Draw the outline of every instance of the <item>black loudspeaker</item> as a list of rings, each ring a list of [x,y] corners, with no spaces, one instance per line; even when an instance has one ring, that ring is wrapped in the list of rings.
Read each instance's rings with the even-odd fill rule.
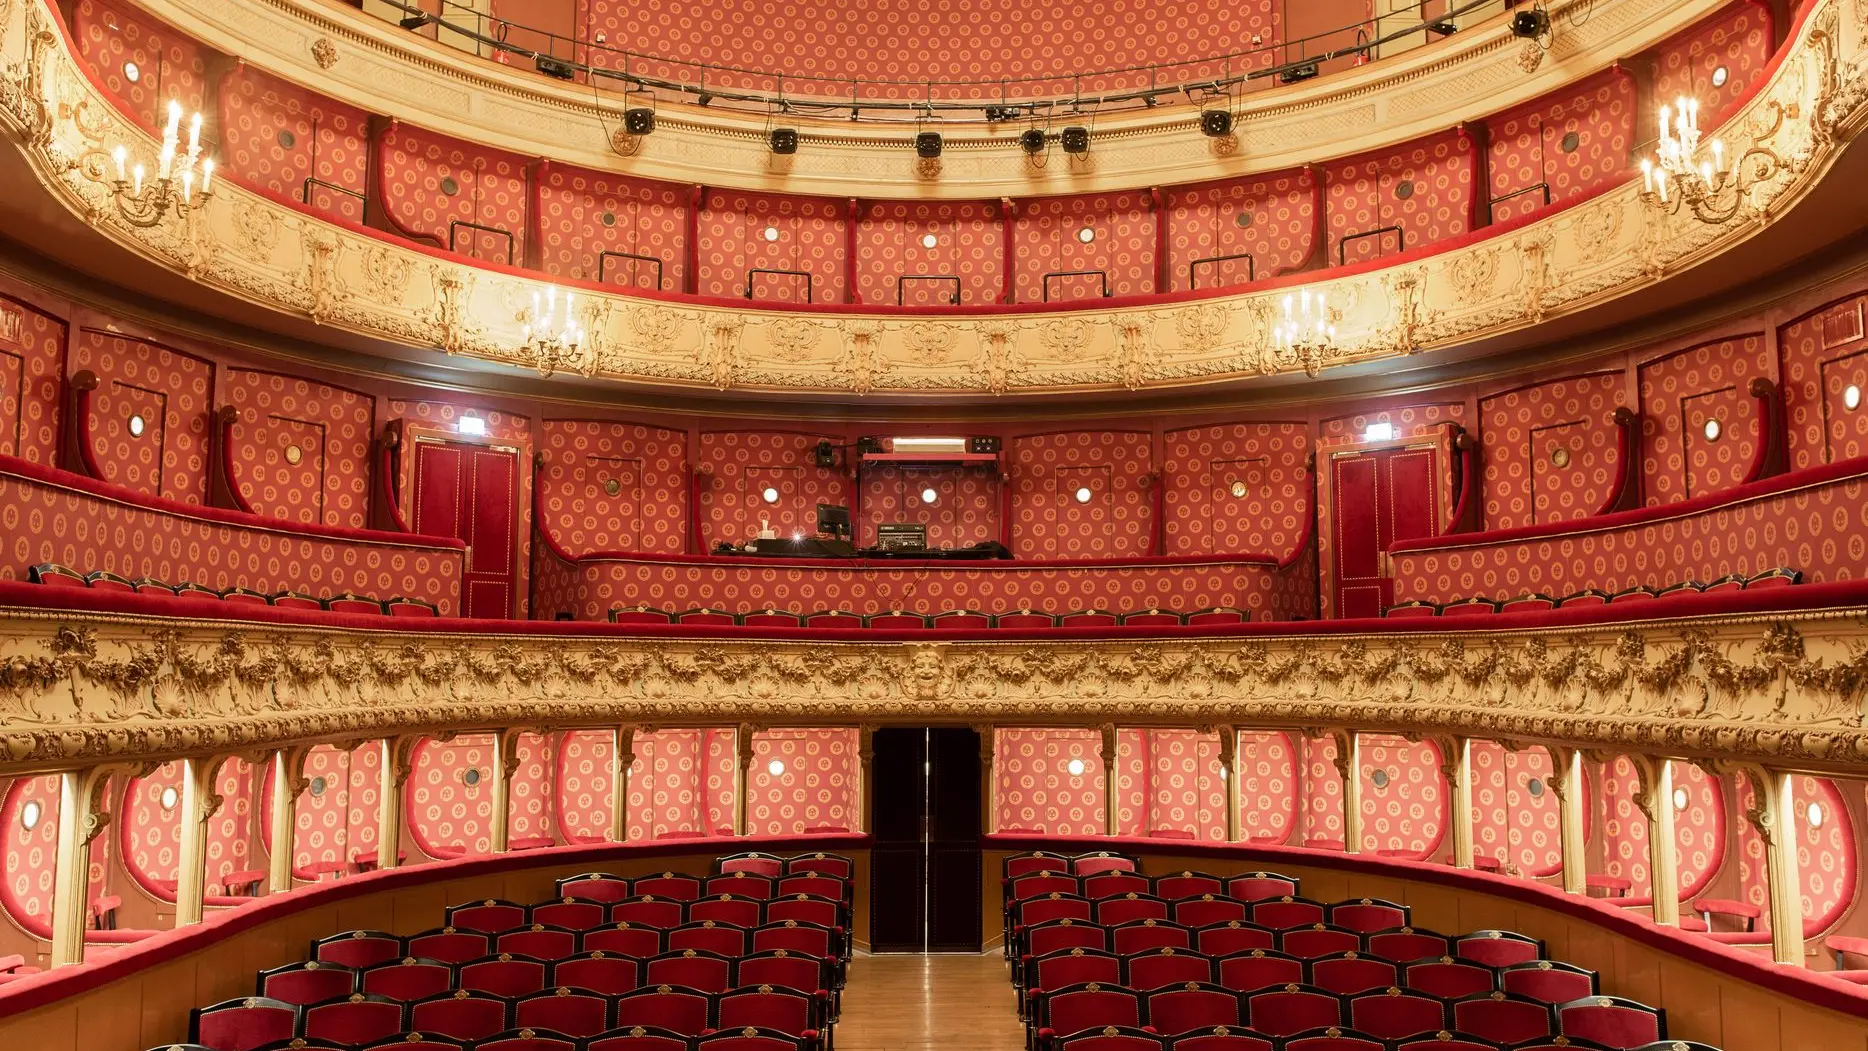
[[[773,153],[780,155],[791,155],[797,152],[799,141],[798,132],[791,128],[776,128],[770,132],[770,146]]]
[[[857,441],[857,449],[860,454],[882,453],[883,449],[881,440],[873,436],[860,436]]]
[[[996,436],[976,436],[968,438],[968,451],[972,454],[994,454],[1000,452],[1001,440]]]
[[[937,132],[925,131],[917,133],[915,140],[915,148],[917,155],[925,159],[938,158],[942,152],[943,144],[941,135]]]
[[[1212,137],[1223,137],[1231,133],[1233,126],[1233,116],[1228,110],[1209,109],[1202,112],[1200,122],[1202,132],[1206,135]]]
[[[575,79],[574,68],[570,62],[542,55],[535,56],[535,67],[539,73],[558,79],[567,80]]]
[[[1279,74],[1280,83],[1288,85],[1311,79],[1319,75],[1320,70],[1318,64],[1313,61],[1308,62],[1282,70]]]
[[[1037,128],[1030,128],[1021,133],[1019,140],[1022,149],[1029,154],[1037,154],[1044,150],[1046,141],[1044,132]]]
[[[813,465],[820,468],[833,468],[835,464],[835,452],[831,442],[826,439],[819,442],[813,449]]]
[[[1090,137],[1088,129],[1081,126],[1068,126],[1063,129],[1060,135],[1060,141],[1063,151],[1070,154],[1080,154],[1085,153],[1089,150]]]
[[[627,110],[624,115],[624,125],[626,132],[632,135],[643,136],[653,132],[655,125],[655,114],[653,110],[645,107],[638,107]]]
[[[1511,29],[1514,35],[1521,38],[1535,38],[1543,35],[1549,31],[1550,21],[1547,12],[1539,7],[1515,12],[1511,19]]]

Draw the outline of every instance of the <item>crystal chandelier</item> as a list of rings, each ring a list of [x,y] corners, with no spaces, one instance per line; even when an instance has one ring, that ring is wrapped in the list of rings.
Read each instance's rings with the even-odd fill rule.
[[[1659,111],[1659,136],[1655,156],[1642,159],[1643,199],[1652,207],[1673,215],[1685,207],[1704,222],[1722,223],[1735,217],[1745,198],[1740,185],[1740,166],[1746,156],[1760,157],[1760,176],[1768,176],[1779,162],[1775,152],[1760,147],[1736,157],[1728,168],[1723,140],[1715,138],[1703,143],[1699,123],[1699,100],[1681,96],[1670,106],[1662,105]]]
[[[557,288],[552,287],[542,296],[534,292],[532,308],[524,329],[526,345],[541,376],[550,377],[560,368],[575,368],[589,375],[594,373],[594,355],[588,361],[582,350],[584,331],[577,324],[574,315],[574,295],[568,291],[564,293],[561,314]]]
[[[1281,317],[1272,330],[1275,358],[1281,364],[1301,364],[1307,375],[1314,377],[1320,370],[1324,356],[1334,345],[1336,333],[1332,317],[1323,294],[1304,289],[1300,296],[1287,295],[1282,302]]]
[[[200,133],[203,117],[197,110],[190,118],[186,153],[178,160],[180,127],[184,111],[178,101],[170,100],[168,107],[168,117],[154,180],[148,180],[145,166],[140,162],[130,165],[128,148],[120,143],[112,152],[115,167],[114,198],[118,211],[124,220],[139,228],[148,228],[160,223],[172,208],[182,215],[200,207],[211,197],[215,164],[212,157],[201,157]]]

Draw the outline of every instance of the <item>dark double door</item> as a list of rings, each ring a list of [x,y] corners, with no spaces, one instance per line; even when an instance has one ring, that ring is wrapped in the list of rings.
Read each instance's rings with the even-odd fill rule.
[[[872,785],[874,845],[872,850],[871,947],[876,953],[977,952],[981,949],[980,740],[977,732],[964,728],[889,728],[876,730],[873,737]]]

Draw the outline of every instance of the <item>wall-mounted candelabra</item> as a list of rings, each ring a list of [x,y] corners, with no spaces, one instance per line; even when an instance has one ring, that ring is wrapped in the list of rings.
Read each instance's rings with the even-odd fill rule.
[[[566,290],[560,305],[557,288],[552,287],[542,296],[534,292],[532,307],[525,323],[525,344],[535,367],[542,377],[549,377],[562,368],[578,371],[588,376],[595,373],[595,355],[587,352],[584,346],[585,333],[576,321],[574,294]]]
[[[203,115],[197,112],[190,116],[186,152],[178,158],[183,110],[178,102],[171,100],[168,107],[168,117],[154,179],[150,179],[143,163],[130,163],[130,149],[120,144],[112,152],[115,167],[114,198],[118,212],[125,221],[140,228],[154,227],[172,211],[185,214],[204,205],[213,193],[214,160],[201,155],[200,134]]]

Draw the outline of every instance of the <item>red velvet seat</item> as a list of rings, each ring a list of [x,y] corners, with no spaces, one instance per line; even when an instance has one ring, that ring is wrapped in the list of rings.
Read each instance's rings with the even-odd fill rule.
[[[1411,601],[1389,606],[1383,610],[1383,617],[1389,619],[1408,619],[1429,618],[1439,616],[1440,612],[1439,607],[1435,604],[1419,600]]]
[[[1169,921],[1172,909],[1166,900],[1149,895],[1126,894],[1120,897],[1095,902],[1095,918],[1101,924],[1112,928],[1121,925],[1144,920]]]
[[[357,615],[381,615],[385,612],[383,604],[380,600],[348,593],[330,596],[326,601],[327,608],[333,612]]]
[[[1557,1007],[1558,1031],[1567,1037],[1592,1040],[1612,1048],[1634,1048],[1664,1039],[1666,1035],[1665,1012],[1631,1000],[1617,997],[1597,995],[1575,1000]]]
[[[270,603],[277,608],[301,610],[324,610],[324,603],[314,596],[290,590],[281,590],[269,596]]]
[[[291,1039],[295,1035],[299,1021],[299,1007],[295,1005],[263,997],[249,997],[225,1001],[208,1007],[195,1009],[191,1012],[190,1041],[221,1051],[252,1051],[267,1044]]]
[[[671,953],[692,950],[733,958],[745,953],[749,948],[748,929],[734,924],[708,920],[696,923],[690,923],[667,931],[664,937],[665,951]]]
[[[753,875],[776,880],[785,874],[786,860],[778,855],[755,851],[747,851],[722,857],[715,860],[716,872],[727,873],[743,871]]]
[[[802,873],[817,873],[845,880],[853,878],[854,868],[852,860],[844,856],[822,852],[812,852],[794,856],[786,860],[786,871],[787,875]]]
[[[998,628],[1031,628],[1056,626],[1057,620],[1053,615],[1046,613],[1039,613],[1028,610],[1019,610],[1014,612],[999,614],[993,617],[993,627]]]
[[[1192,933],[1191,929],[1163,920],[1147,918],[1113,926],[1109,928],[1111,950],[1119,955],[1131,955],[1167,947],[1192,950]]]
[[[1307,961],[1308,984],[1340,995],[1352,995],[1375,990],[1384,990],[1401,984],[1397,966],[1389,961],[1355,953],[1340,953]]]
[[[1178,613],[1150,609],[1142,612],[1123,614],[1120,618],[1120,623],[1124,626],[1178,626],[1185,623],[1185,619]]]
[[[1126,988],[1091,983],[1047,991],[1036,998],[1034,1010],[1039,1048],[1050,1048],[1056,1036],[1075,1034],[1091,1028],[1118,1027],[1140,1027],[1142,1023],[1142,999],[1137,992]]]
[[[605,873],[586,873],[558,879],[555,884],[555,893],[562,899],[578,899],[608,904],[620,901],[630,896],[629,882],[625,878]]]
[[[726,1031],[751,1027],[770,1030],[814,1042],[822,1026],[819,1003],[808,991],[766,986],[736,989],[722,994],[715,999],[715,1028]]]
[[[990,616],[982,612],[971,610],[949,610],[934,615],[929,619],[932,626],[938,628],[985,628],[991,626],[992,620]]]
[[[527,909],[527,918],[532,924],[580,932],[592,930],[605,925],[609,920],[607,905],[597,901],[566,899],[535,904]]]
[[[1188,927],[1201,928],[1234,921],[1243,922],[1248,920],[1249,906],[1244,902],[1213,893],[1172,901],[1172,915],[1175,922]]]
[[[636,896],[666,898],[684,902],[697,900],[703,893],[703,882],[699,877],[671,872],[665,872],[658,874],[639,877],[631,881],[632,894]]]
[[[1084,878],[1110,872],[1135,872],[1139,865],[1134,857],[1107,851],[1095,851],[1079,855],[1070,859],[1070,870],[1073,875]]]
[[[1609,605],[1617,605],[1631,602],[1650,601],[1658,597],[1655,589],[1641,585],[1635,585],[1612,594],[1608,600]]]
[[[515,998],[537,992],[544,988],[547,965],[544,961],[501,955],[474,961],[460,965],[457,971],[457,987],[472,992],[482,992],[497,996]]]
[[[864,617],[864,626],[869,628],[886,629],[925,628],[931,625],[929,619],[924,615],[906,612],[899,610],[895,610],[884,613],[872,614]]]
[[[699,990],[669,986],[648,986],[617,998],[615,1005],[615,1028],[626,1029],[636,1026],[665,1030],[691,1037],[700,1035],[708,1029],[711,1013],[710,997]]]
[[[1191,626],[1209,626],[1244,623],[1252,619],[1247,611],[1233,607],[1210,607],[1187,614],[1186,623]]]
[[[803,619],[801,615],[793,612],[777,610],[774,607],[742,614],[739,619],[743,625],[758,627],[799,627],[803,625]]]
[[[408,956],[454,964],[463,963],[490,955],[492,948],[492,938],[480,932],[440,928],[411,935],[406,942]]]
[[[1211,1032],[1182,1034],[1172,1042],[1172,1051],[1273,1051],[1274,1044],[1267,1039],[1225,1027],[1217,1027]]]
[[[1123,960],[1114,954],[1099,949],[1074,948],[1059,950],[1026,960],[1022,972],[1026,998],[1033,998],[1044,992],[1093,983],[1114,986],[1122,985]]]
[[[1209,895],[1219,897],[1225,894],[1224,879],[1210,874],[1185,870],[1164,874],[1154,877],[1153,894],[1165,900],[1172,901]]]
[[[355,930],[319,939],[312,943],[313,959],[359,970],[378,964],[402,958],[406,952],[402,939],[388,932],[365,930]]]
[[[156,596],[173,597],[176,593],[173,585],[155,578],[144,576],[132,582],[133,590],[138,594]],[[316,608],[323,609],[321,601]]]
[[[1203,954],[1217,958],[1257,949],[1274,950],[1276,946],[1275,932],[1246,922],[1230,921],[1224,923],[1195,930],[1194,948]]]
[[[1213,959],[1189,950],[1169,946],[1159,949],[1123,957],[1123,985],[1146,992],[1172,985],[1183,985],[1187,983],[1211,983],[1216,978]]]
[[[221,592],[222,600],[232,604],[251,606],[266,606],[271,604],[268,596],[263,593],[240,587],[228,587]]]
[[[302,1006],[347,996],[357,990],[357,972],[347,967],[314,961],[295,963],[261,972],[258,979],[256,992],[258,996]]]
[[[1158,988],[1146,994],[1145,1009],[1148,1027],[1168,1037],[1191,1031],[1208,1031],[1217,1026],[1238,1026],[1244,1017],[1244,1009],[1240,993],[1211,983],[1189,981],[1178,986]]]
[[[1302,898],[1288,896],[1280,899],[1257,901],[1252,906],[1252,921],[1258,925],[1277,930],[1311,926],[1326,922],[1327,906],[1323,903]]]
[[[586,1046],[586,1051],[691,1051],[691,1046],[687,1036],[657,1027],[634,1026],[615,1029],[590,1040]]]
[[[686,910],[682,901],[671,897],[652,895],[644,895],[621,900],[611,905],[609,911],[610,920],[614,923],[627,923],[634,926],[666,930],[680,925],[686,920]]]
[[[523,1029],[544,1029],[574,1037],[590,1037],[610,1029],[610,1002],[601,995],[562,986],[518,999],[513,1006],[513,1027]]]
[[[1492,600],[1484,598],[1469,598],[1441,605],[1440,617],[1484,616],[1496,614],[1499,609],[1498,604]]]
[[[1563,597],[1558,603],[1558,608],[1573,608],[1606,605],[1612,597],[1606,592],[1594,589],[1585,589]]]
[[[85,575],[86,583],[91,589],[124,593],[136,593],[135,583],[123,577],[105,570],[95,570]]]
[[[1217,981],[1225,987],[1243,992],[1254,992],[1262,989],[1304,984],[1306,975],[1304,961],[1275,951],[1255,949],[1216,960]]]
[[[1709,930],[1715,916],[1726,918],[1735,924],[1741,924],[1745,932],[1753,931],[1762,911],[1759,906],[1746,902],[1730,899],[1705,897],[1696,900],[1691,903],[1692,910],[1700,913]]]
[[[1023,876],[1041,872],[1069,873],[1070,859],[1063,855],[1042,851],[1008,855],[1002,860],[1002,880],[1011,881]]]
[[[1299,885],[1297,879],[1279,874],[1260,871],[1236,875],[1227,878],[1225,882],[1225,892],[1232,897],[1251,902],[1297,896]]]
[[[184,582],[174,586],[174,592],[177,597],[197,599],[219,603],[224,601],[220,591],[192,582]]]
[[[1433,1035],[1408,1038],[1394,1044],[1394,1051],[1503,1051],[1502,1046],[1491,1042],[1447,1033],[1441,1033]]]
[[[725,923],[745,928],[757,927],[765,917],[762,900],[733,894],[718,894],[687,904],[685,912],[688,923],[705,922]]]
[[[1354,931],[1325,924],[1316,924],[1309,927],[1283,930],[1279,932],[1279,951],[1306,960],[1344,952],[1361,952],[1363,947],[1360,935]]]
[[[801,891],[787,891],[764,905],[765,919],[769,922],[781,922],[785,920],[797,920],[835,928],[845,923],[848,901],[841,898]],[[796,879],[805,879],[835,882],[819,877],[793,877],[784,882]],[[842,888],[838,888],[836,894],[843,894]]]
[[[600,951],[610,954],[640,959],[646,959],[665,951],[664,932],[656,928],[631,924],[628,920],[583,934],[579,947],[586,951]]]
[[[1371,932],[1364,937],[1366,949],[1369,954],[1399,963],[1408,963],[1429,958],[1436,959],[1451,954],[1451,939],[1436,932],[1404,926]]]
[[[673,622],[673,616],[670,612],[642,605],[628,608],[612,608],[607,615],[611,623],[640,625],[641,624],[667,624]]]
[[[1599,989],[1596,972],[1561,962],[1541,960],[1504,967],[1499,973],[1499,988],[1505,992],[1552,1004],[1561,1004],[1595,995]]]
[[[829,961],[784,950],[774,950],[744,956],[735,961],[733,979],[734,987],[753,987],[768,985],[804,991],[827,1003],[830,999],[831,974]]]
[[[1544,946],[1542,942],[1517,933],[1497,930],[1484,930],[1460,936],[1454,941],[1453,952],[1454,956],[1497,968],[1544,958]]]
[[[1604,892],[1598,896],[1618,897],[1627,897],[1632,888],[1632,881],[1626,878],[1604,874],[1589,874],[1585,881],[1588,890]]]
[[[549,987],[566,987],[594,992],[606,996],[617,996],[640,987],[640,963],[636,958],[612,954],[599,948],[559,961],[552,966],[547,979]]]
[[[367,968],[361,972],[359,984],[362,992],[404,1001],[416,1001],[452,990],[454,979],[453,966],[441,961],[410,957]]]
[[[1007,900],[1011,902],[1024,901],[1053,894],[1081,895],[1081,883],[1078,877],[1062,871],[1041,871],[1036,873],[1014,877],[1010,880]]]
[[[422,600],[404,597],[393,597],[383,605],[389,616],[401,617],[433,618],[439,616],[439,610],[436,605]]]
[[[1068,612],[1057,617],[1058,625],[1068,627],[1100,627],[1115,626],[1118,622],[1118,616],[1111,611],[1096,609],[1086,609]]]
[[[736,1031],[724,1031],[704,1036],[695,1041],[696,1051],[801,1051],[810,1043],[802,1039],[773,1031],[749,1028]]]
[[[1084,921],[1067,918],[1044,923],[1025,930],[1022,951],[1027,958],[1036,958],[1055,952],[1077,948],[1106,950],[1108,942],[1107,929]]]
[[[495,939],[494,953],[528,957],[544,961],[554,961],[568,958],[578,952],[578,934],[568,929],[546,927],[540,923],[529,928],[500,934]]]
[[[1794,585],[1801,581],[1801,571],[1789,568],[1781,567],[1764,571],[1750,577],[1746,583],[1746,590]]]
[[[1371,1035],[1333,1026],[1293,1035],[1283,1043],[1283,1051],[1387,1051],[1387,1042]]]
[[[1498,987],[1498,972],[1488,966],[1467,961],[1447,958],[1428,960],[1420,960],[1406,965],[1403,971],[1403,987],[1451,1000],[1489,993]]]
[[[784,949],[828,959],[835,955],[836,939],[834,930],[816,925],[792,920],[767,925],[751,930],[749,951],[756,952]]]
[[[475,1041],[505,1031],[510,1024],[511,1002],[503,997],[458,990],[417,1001],[407,1006],[410,1031],[438,1034],[465,1041]]]
[[[579,1051],[579,1045],[576,1039],[567,1035],[539,1029],[516,1029],[497,1034],[475,1044],[472,1051]]]
[[[28,578],[30,582],[51,586],[82,588],[90,586],[85,576],[67,567],[54,563],[47,562],[32,566],[28,569]]]
[[[1495,992],[1460,999],[1452,1004],[1454,1031],[1509,1045],[1513,1045],[1550,1036],[1556,1033],[1554,1011],[1551,1005],[1502,992]]]
[[[719,993],[731,987],[732,958],[700,950],[689,949],[676,952],[668,952],[643,962],[643,987],[678,986],[709,993]]]
[[[673,619],[675,623],[686,625],[721,626],[738,624],[738,620],[734,615],[721,610],[705,608],[698,608],[683,611],[674,615]]]
[[[1146,876],[1132,872],[1104,872],[1082,879],[1083,895],[1093,900],[1117,897],[1132,893],[1139,894],[1153,894],[1152,881]]]
[[[1246,995],[1249,1028],[1260,1035],[1283,1037],[1321,1028],[1343,1025],[1342,998],[1314,987],[1298,985],[1289,985],[1281,988],[1260,991]]]
[[[492,899],[487,899],[483,901],[449,907],[445,912],[446,926],[461,930],[497,934],[527,927],[526,910],[524,906],[511,902]]]
[[[1098,1030],[1091,1030],[1058,1038],[1053,1045],[1062,1051],[1163,1051],[1164,1045],[1162,1037],[1144,1028],[1111,1026]]]
[[[467,1051],[466,1044],[442,1036],[416,1032],[395,1035],[365,1047],[362,1051],[387,1051],[392,1048],[396,1051]]]
[[[1357,900],[1335,903],[1328,908],[1327,923],[1366,934],[1375,932],[1407,927],[1410,922],[1410,913],[1407,907],[1384,901],[1365,898]]]
[[[1366,993],[1348,998],[1349,1024],[1359,1031],[1390,1040],[1445,1031],[1450,1028],[1449,1004],[1440,998],[1395,988],[1380,992]]]
[[[1500,613],[1529,612],[1542,612],[1557,608],[1558,603],[1551,596],[1535,593],[1518,596],[1502,602],[1499,609]]]
[[[823,610],[804,615],[804,626],[815,628],[833,628],[840,629],[862,627],[862,617],[854,612],[843,610]]]
[[[1688,597],[1702,593],[1703,586],[1696,582],[1689,581],[1676,583],[1657,589],[1655,596],[1658,599],[1674,599],[1682,597]]]

